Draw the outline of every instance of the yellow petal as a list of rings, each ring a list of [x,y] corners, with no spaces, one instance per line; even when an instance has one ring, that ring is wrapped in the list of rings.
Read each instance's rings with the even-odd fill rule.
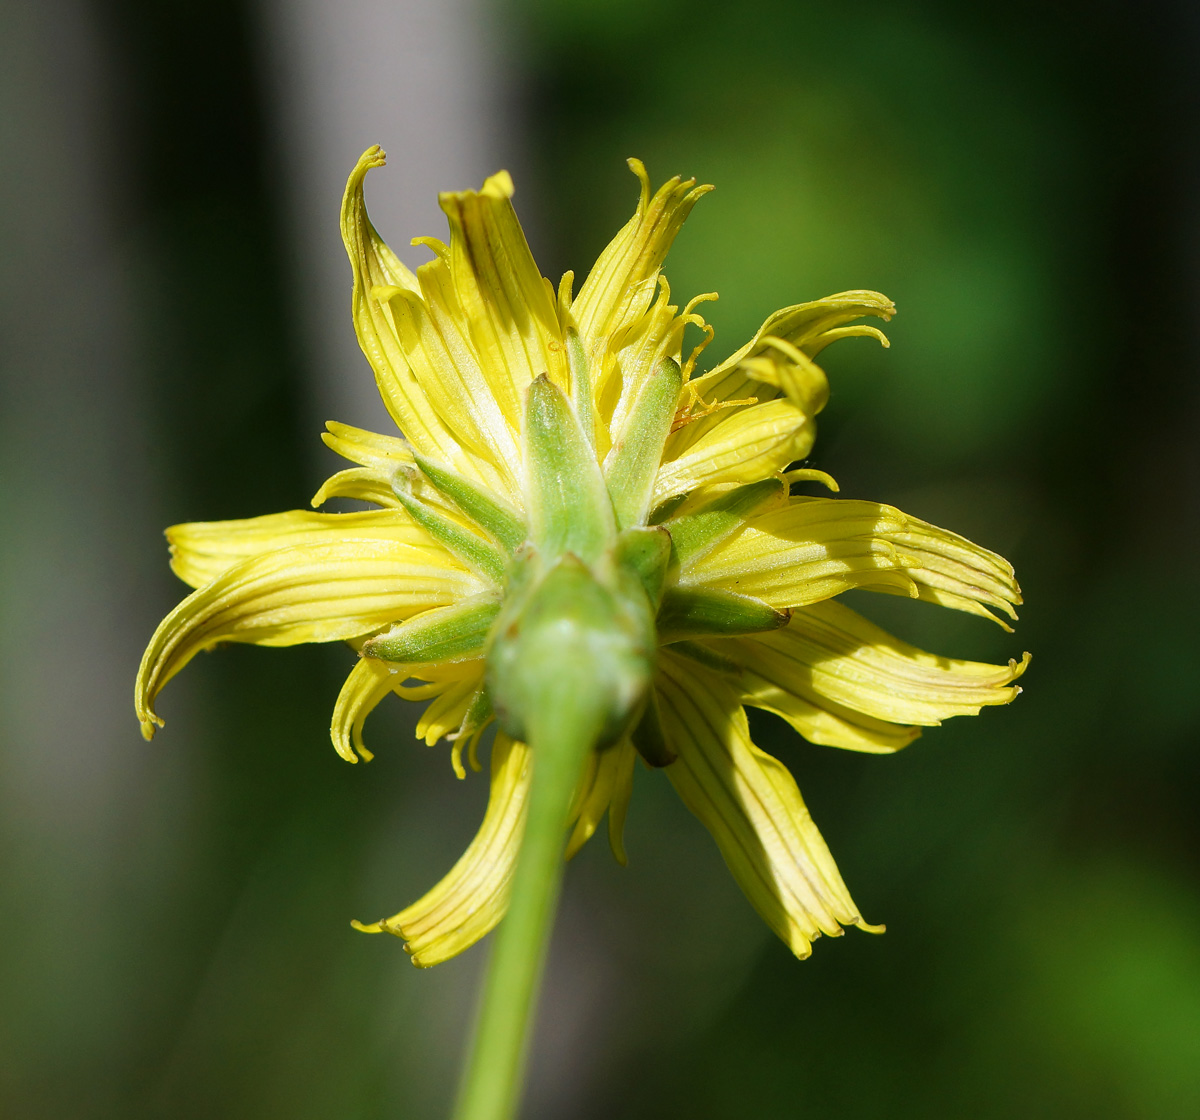
[[[598,456],[603,460],[612,446],[627,438],[635,403],[647,378],[669,357],[677,362],[680,358],[685,318],[678,315],[678,308],[670,302],[670,289],[665,277],[659,277],[659,296],[647,312],[638,319],[628,323],[610,336],[606,349],[596,362],[592,378],[592,387],[599,430],[596,443]]]
[[[451,287],[449,268],[440,258],[418,268],[419,294],[403,287],[375,288],[373,296],[388,305],[396,339],[410,370],[456,443],[447,466],[512,498],[520,491],[515,473],[517,438],[494,397],[471,342],[463,332],[467,329],[466,318]]]
[[[328,447],[353,462],[360,464],[360,468],[339,472],[328,479],[312,500],[314,507],[335,496],[369,501],[392,508],[402,508],[393,489],[393,481],[398,471],[411,478],[416,465],[412,450],[407,441],[375,433],[330,421],[322,438]],[[452,518],[461,521],[461,512],[434,487],[424,486],[418,481],[419,495],[423,503],[434,506]],[[479,471],[473,467],[470,472],[473,478],[479,479]]]
[[[403,439],[372,432],[334,421],[328,421],[321,437],[326,446],[350,461],[365,467],[370,467],[389,477],[400,467],[413,465],[414,461],[411,446]]]
[[[363,501],[391,509],[402,509],[392,487],[391,476],[370,467],[357,467],[340,471],[328,478],[311,500],[312,507],[319,507],[332,498],[340,497]]]
[[[633,784],[632,777],[632,760],[629,761],[630,770],[627,777],[622,775],[617,780],[608,810],[608,837],[611,850],[616,861],[622,866],[627,866],[628,860],[624,844],[623,830],[632,795]]]
[[[492,395],[513,431],[520,431],[524,391],[533,378],[545,372],[563,391],[570,391],[567,357],[551,291],[536,267],[511,202],[514,187],[506,171],[486,179],[481,191],[446,192],[438,200],[450,223],[449,269],[454,296],[469,329],[471,342]]]
[[[342,236],[352,267],[354,279],[352,313],[358,341],[373,370],[383,401],[400,429],[418,451],[452,465],[460,459],[460,448],[415,376],[398,337],[390,297],[400,288],[419,296],[418,280],[399,260],[378,235],[367,216],[363,192],[364,178],[370,169],[384,165],[385,157],[379,146],[366,150],[348,179],[342,206]]]
[[[852,500],[792,498],[785,507],[750,518],[745,529],[726,539],[683,571],[681,581],[723,588],[761,599],[776,608],[793,608],[826,599],[854,587],[895,590],[897,594],[915,594],[906,561],[887,536],[906,527],[907,519],[892,507]]]
[[[861,290],[840,293],[818,300],[781,309],[769,316],[750,341],[708,373],[693,382],[700,394],[711,400],[733,399],[749,395],[758,389],[760,382],[753,375],[754,365],[747,365],[747,360],[762,356],[772,349],[771,339],[782,339],[812,359],[830,343],[840,338],[861,335],[872,336],[886,346],[888,340],[878,329],[864,324],[846,326],[865,316],[875,316],[887,322],[895,312],[895,305],[881,293]]]
[[[694,179],[682,180],[678,175],[669,180],[651,197],[648,177],[641,160],[629,159],[629,165],[639,180],[641,190],[635,214],[601,253],[571,306],[571,310],[581,334],[601,347],[595,353],[602,353],[605,341],[610,334],[645,314],[653,299],[659,271],[675,237],[697,200],[712,189],[711,185],[696,186]]]
[[[353,539],[274,550],[245,560],[189,596],[161,622],[144,654],[136,682],[135,706],[147,738],[162,721],[153,712],[153,702],[161,688],[199,652],[226,640],[278,646],[353,638],[431,607],[447,604],[484,590],[480,582],[436,547],[420,548],[394,541]]]
[[[750,739],[744,712],[733,690],[718,677],[672,655],[664,653],[657,685],[664,728],[679,757],[665,771],[687,806],[713,835],[728,866],[755,909],[798,957],[809,956],[811,942],[821,934],[838,936],[846,924],[872,930],[862,919],[789,771],[776,759],[757,748]]]
[[[816,433],[811,418],[787,400],[774,400],[721,414],[717,423],[711,426],[703,437],[691,443],[685,454],[663,463],[655,480],[654,503],[701,486],[757,481],[781,470],[790,463],[807,456]],[[676,445],[674,435],[668,443],[666,457],[672,457]]]
[[[334,747],[342,758],[352,763],[357,761],[356,751],[366,761],[374,756],[365,747],[362,736],[363,726],[367,717],[384,697],[392,690],[396,673],[385,663],[362,657],[355,665],[343,684],[336,701],[331,722],[331,737]]]
[[[416,736],[431,745],[460,727],[470,702],[482,684],[484,667],[481,661],[398,670],[395,665],[365,656],[358,661],[345,682],[335,705],[331,727],[331,739],[339,754],[348,761],[356,762],[355,750],[366,760],[373,757],[363,743],[362,730],[366,718],[388,693],[393,692],[407,699],[431,701],[417,724]],[[410,687],[405,684],[411,673],[428,682],[424,686]]]
[[[756,380],[778,389],[798,408],[811,417],[823,409],[828,400],[829,389],[827,377],[821,367],[799,349],[784,339],[768,336],[762,340],[764,348],[759,356],[745,359],[741,368],[750,373]]]
[[[335,514],[306,511],[292,511],[239,520],[179,524],[166,529],[171,555],[171,567],[177,576],[194,588],[201,587],[236,565],[254,556],[284,548],[349,540],[379,540],[420,547],[435,547],[427,534],[402,511],[373,510],[364,512]]]
[[[606,812],[618,812],[622,819],[631,788],[636,752],[627,738],[615,745],[595,753],[580,788],[574,817],[575,823],[566,850],[566,858],[571,859],[592,836]],[[613,843],[614,854],[623,865],[626,861],[618,827],[610,830],[610,839]]]
[[[425,302],[419,303],[401,292],[401,303],[395,303],[398,323],[406,323],[411,340],[406,344],[415,368],[418,354],[421,360],[418,375],[436,407],[468,454],[483,458],[488,466],[495,469],[500,489],[514,498],[521,492],[517,472],[520,419],[506,414],[498,400],[471,338],[467,315],[459,301],[448,260],[440,257],[418,268],[418,277]],[[407,316],[402,316],[402,303],[407,303]]]
[[[416,736],[431,746],[459,729],[484,680],[484,662],[479,660],[448,666],[444,675],[437,681],[442,687],[422,714],[416,728]],[[419,676],[427,676],[424,671]]]
[[[888,346],[888,339],[876,328],[853,321],[867,315],[888,320],[896,310],[891,300],[877,292],[844,292],[804,304],[797,304],[773,313],[747,344],[713,369],[690,383],[698,403],[687,426],[678,432],[671,453],[680,456],[723,419],[719,408],[729,402],[750,399],[768,401],[798,388],[802,390],[794,403],[802,403],[802,399],[824,376],[820,368],[802,360],[814,358],[831,342],[856,335],[868,335]],[[800,354],[799,360],[792,354],[791,369],[787,369],[787,346]],[[816,412],[824,404],[823,396],[816,396]]]
[[[363,932],[387,932],[406,940],[405,947],[418,967],[429,967],[457,955],[478,941],[500,921],[507,906],[513,871],[524,829],[531,773],[528,747],[498,732],[492,749],[490,798],[480,830],[454,868],[425,896],[394,916],[368,925],[352,923]]]
[[[743,703],[778,715],[811,743],[873,754],[887,754],[902,749],[920,735],[920,728],[890,723],[841,706],[827,699],[822,699],[819,705],[750,672],[743,672],[741,679],[741,696]]]
[[[1010,633],[1012,628],[994,612],[1000,611],[1015,621],[1017,617],[1015,606],[1023,602],[1012,565],[1001,556],[977,545],[959,535],[909,516],[903,528],[888,532],[887,539],[894,544],[908,566],[905,571],[913,580],[921,599],[988,618]]]
[[[763,680],[820,707],[831,701],[837,711],[847,709],[896,724],[934,726],[955,715],[976,715],[984,706],[1009,703],[1019,691],[1012,683],[1024,672],[1028,659],[1003,666],[936,656],[905,643],[838,602],[824,602],[795,610],[787,626],[775,632],[743,638],[712,642],[714,648]]]

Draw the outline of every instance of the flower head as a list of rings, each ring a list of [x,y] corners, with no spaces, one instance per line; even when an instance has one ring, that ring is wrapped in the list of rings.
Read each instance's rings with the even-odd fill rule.
[[[353,314],[358,337],[401,438],[330,423],[324,442],[354,465],[330,477],[312,501],[357,498],[374,508],[350,513],[295,511],[244,520],[178,525],[168,530],[174,572],[195,589],[157,628],[137,676],[136,707],[147,738],[161,721],[152,708],[159,689],[198,652],[228,640],[278,646],[344,639],[360,651],[333,709],[332,743],[347,761],[371,757],[363,742],[364,719],[387,694],[429,702],[416,730],[429,744],[449,739],[455,772],[475,766],[482,732],[499,718],[490,760],[491,792],[482,827],[458,863],[432,891],[391,918],[357,928],[402,936],[417,965],[433,965],[471,946],[503,917],[527,807],[532,758],[525,739],[557,677],[556,657],[582,656],[590,681],[571,700],[596,708],[596,742],[575,795],[567,853],[574,854],[607,816],[609,840],[619,861],[636,760],[662,770],[713,837],[752,905],[800,958],[815,939],[863,922],[787,768],[751,742],[745,708],[774,712],[812,743],[871,753],[892,753],[941,720],[1010,701],[1028,658],[1002,666],[938,657],[901,642],[834,599],[849,588],[915,597],[1007,624],[1021,598],[1010,565],[996,554],[884,504],[791,494],[794,483],[837,484],[820,471],[789,468],[809,453],[829,386],[815,359],[828,344],[853,335],[887,339],[863,318],[889,319],[894,305],[878,292],[852,291],[777,311],[740,350],[702,375],[694,367],[712,332],[698,308],[711,294],[678,308],[660,267],[692,205],[711,188],[675,177],[653,193],[641,163],[629,161],[642,186],[635,214],[604,250],[576,295],[571,272],[555,287],[538,272],[511,204],[512,180],[501,171],[476,191],[442,194],[450,243],[418,237],[434,258],[410,272],[376,233],[364,210],[363,178],[385,158],[372,147],[349,176],[341,224],[354,275]],[[687,350],[688,326],[701,341]]]

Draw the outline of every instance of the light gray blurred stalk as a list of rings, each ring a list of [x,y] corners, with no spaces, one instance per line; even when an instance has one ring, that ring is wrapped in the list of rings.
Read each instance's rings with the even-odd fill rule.
[[[316,442],[323,421],[335,419],[384,432],[393,431],[353,332],[350,315],[351,276],[338,229],[338,209],[346,178],[362,150],[378,142],[389,155],[388,166],[367,179],[368,204],[376,227],[406,263],[414,267],[430,257],[427,250],[408,245],[413,235],[447,236],[445,218],[437,206],[438,191],[479,186],[485,176],[504,166],[517,175],[517,207],[528,230],[530,190],[521,190],[520,137],[510,99],[511,72],[497,13],[478,0],[261,0],[261,32],[271,61],[280,143],[273,157],[274,179],[289,213],[289,280],[309,364],[315,474],[325,477],[337,464]],[[528,1090],[528,1116],[582,1115],[595,1059],[594,1032],[608,993],[595,979],[612,971],[596,938],[560,937],[550,967]],[[474,1005],[481,949],[468,956],[402,982],[412,993],[400,1024],[395,1008],[362,1009],[374,1041],[396,1046],[397,1077],[444,1068],[447,1049],[459,1060],[466,1024],[445,1009]],[[397,834],[378,837],[380,866],[403,858],[402,831],[414,823],[397,821]],[[449,799],[428,817],[464,811],[461,799]],[[423,868],[430,887],[449,867]],[[402,955],[398,944],[380,943],[376,952]],[[568,929],[587,925],[568,919]]]
[[[408,245],[417,234],[444,236],[445,222],[436,202],[438,191],[475,186],[510,153],[508,122],[503,119],[502,65],[477,0],[261,0],[261,30],[273,76],[272,100],[277,114],[279,145],[271,155],[273,177],[290,218],[288,285],[293,291],[311,371],[312,415],[318,426],[329,418],[385,431],[392,427],[355,339],[349,314],[351,278],[338,227],[339,204],[346,179],[362,151],[377,142],[389,153],[388,167],[369,176],[367,191],[372,215],[381,233],[410,266],[430,258],[428,251]]]

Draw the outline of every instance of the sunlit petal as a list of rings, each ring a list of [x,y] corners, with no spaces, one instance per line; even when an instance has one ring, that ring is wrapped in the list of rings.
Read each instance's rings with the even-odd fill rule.
[[[450,222],[449,275],[460,322],[467,330],[493,398],[513,431],[520,431],[524,390],[535,377],[545,372],[563,391],[570,390],[566,350],[550,287],[537,269],[511,203],[513,185],[508,173],[502,172],[487,179],[480,191],[444,192],[438,199]]]
[[[482,585],[441,550],[384,540],[346,540],[274,550],[245,560],[189,596],[162,621],[144,653],[137,680],[135,704],[146,737],[162,722],[152,709],[159,690],[199,652],[225,641],[281,646],[352,638],[434,606],[449,603],[482,590]]]
[[[713,835],[730,870],[756,910],[798,957],[808,957],[812,941],[822,934],[838,936],[846,924],[869,928],[858,912],[787,768],[750,741],[745,715],[734,690],[715,676],[667,653],[662,659],[657,687],[665,730],[679,758],[665,770],[685,803]]]
[[[524,826],[531,774],[530,753],[526,746],[499,732],[492,748],[490,793],[484,820],[475,838],[448,874],[423,897],[394,916],[371,924],[353,923],[363,932],[388,932],[405,940],[405,947],[418,967],[429,967],[457,955],[487,934],[502,918],[507,905],[513,871]]]
[[[838,716],[854,713],[898,725],[933,726],[952,716],[977,714],[984,706],[1008,704],[1019,691],[1013,683],[1022,673],[1029,659],[997,665],[936,656],[905,643],[838,602],[824,602],[795,610],[786,628],[757,636],[708,642],[715,650],[739,663],[759,684],[758,698],[770,696],[765,686],[773,686],[818,708],[827,708]],[[910,727],[901,727],[907,741],[916,734]]]
[[[170,547],[172,571],[193,588],[201,587],[238,564],[257,555],[285,548],[350,540],[377,540],[418,547],[435,547],[425,532],[401,510],[381,510],[333,514],[300,510],[230,521],[184,523],[169,527],[166,534]]]

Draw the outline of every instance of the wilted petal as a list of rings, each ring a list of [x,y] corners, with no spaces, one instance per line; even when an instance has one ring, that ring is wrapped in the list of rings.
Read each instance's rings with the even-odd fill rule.
[[[755,909],[798,957],[809,956],[811,942],[821,934],[839,935],[844,924],[875,930],[862,920],[789,772],[777,759],[758,749],[750,740],[745,714],[734,690],[717,676],[669,654],[663,654],[657,686],[665,730],[679,757],[665,771],[686,804],[713,835],[729,868]]]
[[[713,188],[709,185],[696,186],[694,179],[683,180],[678,175],[666,182],[651,196],[648,176],[641,160],[629,159],[629,166],[639,180],[641,191],[635,214],[601,253],[571,306],[571,311],[582,335],[602,345],[610,334],[644,315],[653,299],[659,271],[676,235],[698,199]]]
[[[426,533],[401,510],[381,510],[334,514],[300,510],[229,521],[185,523],[169,527],[166,534],[170,547],[172,571],[193,588],[201,587],[238,564],[257,555],[290,547],[355,540],[378,540],[418,547],[434,547]]]
[[[482,827],[454,868],[425,896],[394,916],[371,924],[352,923],[363,932],[388,932],[405,940],[405,947],[418,967],[429,967],[459,954],[488,933],[502,918],[507,906],[512,876],[524,828],[531,775],[528,747],[498,732],[492,750],[490,795]]]
[[[840,718],[857,714],[900,726],[893,730],[906,741],[915,736],[914,726],[934,726],[955,715],[975,715],[985,706],[1009,703],[1020,691],[1012,684],[1023,672],[1028,659],[1003,666],[937,656],[903,642],[838,602],[824,602],[795,610],[786,628],[758,636],[710,642],[714,649],[739,663],[750,675],[748,686],[758,698],[746,702],[769,699],[769,685]]]
[[[231,568],[180,603],[160,624],[143,655],[135,690],[135,706],[147,738],[162,721],[153,712],[153,702],[160,689],[199,652],[224,641],[279,646],[353,638],[428,608],[450,603],[484,590],[477,579],[457,565],[443,550],[391,541],[353,539],[281,549],[255,556]]]
[[[703,583],[758,598],[777,608],[794,608],[825,599],[855,587],[894,588],[898,594],[916,595],[905,560],[887,534],[904,529],[908,519],[891,507],[862,501],[791,498],[786,506],[749,518],[746,527],[719,543],[715,548],[684,569],[680,580],[685,583]]]
[[[609,827],[610,845],[617,860],[623,865],[627,863],[622,836],[623,823],[631,792],[636,752],[627,738],[602,751],[592,753],[583,779],[580,784],[574,814],[574,827],[567,845],[566,858],[571,859],[593,835],[605,813],[609,812]]]
[[[568,362],[551,288],[538,271],[511,203],[513,184],[506,171],[487,178],[481,190],[440,194],[439,203],[450,223],[449,274],[460,320],[465,324],[492,396],[514,431],[520,431],[524,391],[532,380],[543,372],[563,390],[569,390]]]

